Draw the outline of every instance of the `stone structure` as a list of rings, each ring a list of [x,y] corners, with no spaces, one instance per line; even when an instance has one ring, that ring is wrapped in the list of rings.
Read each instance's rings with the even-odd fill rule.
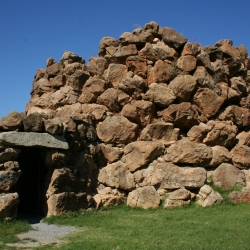
[[[48,216],[81,209],[126,203],[130,206],[138,206],[143,208],[158,207],[165,198],[164,208],[168,208],[188,204],[196,197],[201,206],[219,204],[223,198],[209,186],[208,173],[213,173],[215,184],[230,190],[236,185],[249,186],[250,152],[250,110],[250,66],[247,49],[242,45],[234,46],[231,40],[220,40],[213,46],[202,47],[197,43],[191,43],[179,33],[170,28],[164,28],[152,21],[142,28],[123,33],[118,40],[111,37],[104,37],[100,42],[98,57],[91,58],[87,65],[83,58],[72,52],[65,51],[59,63],[50,57],[47,61],[47,67],[37,71],[32,85],[31,98],[26,107],[25,113],[12,112],[0,120],[0,217],[16,217],[16,211],[40,213]],[[236,199],[246,201],[246,195]]]

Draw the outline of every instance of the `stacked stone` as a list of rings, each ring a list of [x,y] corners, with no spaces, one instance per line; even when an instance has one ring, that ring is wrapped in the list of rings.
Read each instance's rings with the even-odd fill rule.
[[[165,208],[189,204],[191,200],[197,198],[201,206],[220,203],[223,198],[208,185],[212,175],[214,184],[230,190],[236,185],[249,186],[250,152],[249,130],[250,122],[250,65],[247,50],[243,45],[235,47],[231,40],[224,39],[219,41],[213,46],[202,47],[197,43],[190,43],[183,35],[168,27],[163,28],[154,22],[149,22],[142,28],[135,29],[132,33],[128,32],[123,33],[118,40],[111,37],[104,37],[100,42],[98,57],[91,58],[87,66],[84,59],[71,52],[65,51],[59,63],[49,57],[46,69],[39,69],[35,75],[30,100],[26,107],[26,114],[12,113],[0,121],[1,132],[10,131],[48,133],[52,135],[64,135],[69,146],[69,150],[59,149],[43,149],[44,161],[49,170],[46,198],[49,215],[92,206],[105,206],[127,202],[128,206],[137,206],[146,208],[159,206],[164,197],[168,197],[165,202]],[[1,152],[12,149],[2,147]]]

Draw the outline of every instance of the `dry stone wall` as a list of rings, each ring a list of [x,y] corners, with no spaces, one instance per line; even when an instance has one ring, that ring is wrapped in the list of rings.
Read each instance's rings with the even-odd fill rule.
[[[159,26],[156,22],[149,22],[142,28],[123,33],[118,40],[111,37],[104,37],[100,42],[98,57],[91,58],[87,65],[83,58],[72,52],[65,51],[59,63],[50,57],[47,61],[47,67],[36,72],[32,87],[31,98],[26,107],[25,113],[12,112],[0,120],[0,133],[12,131],[34,133],[47,133],[53,136],[63,136],[68,144],[69,150],[43,147],[42,151],[44,163],[48,170],[46,185],[45,214],[50,215],[59,214],[67,211],[125,203],[145,208],[157,208],[165,199],[164,208],[189,204],[191,200],[197,199],[199,205],[204,206],[221,203],[223,198],[208,185],[212,176],[216,185],[229,190],[236,185],[245,186],[243,195],[234,193],[235,200],[248,201],[250,158],[250,63],[247,50],[243,45],[234,46],[231,40],[223,39],[210,46],[203,47],[198,43],[190,43],[187,38],[171,28]],[[15,160],[24,145],[11,147],[5,145],[3,139],[0,148],[0,183],[1,199],[9,200],[9,191],[18,181],[21,170]],[[11,208],[9,215],[0,203],[0,217],[15,217],[15,211]],[[17,194],[13,193],[13,207],[17,206]]]

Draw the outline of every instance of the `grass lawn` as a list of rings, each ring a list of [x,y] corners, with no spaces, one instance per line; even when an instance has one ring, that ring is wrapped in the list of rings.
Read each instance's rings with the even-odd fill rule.
[[[53,223],[61,225],[73,225],[82,228],[83,232],[75,234],[68,238],[68,244],[62,245],[57,249],[66,249],[70,250],[74,249],[93,250],[115,250],[120,249],[134,250],[181,249],[250,249],[250,204],[240,204],[236,205],[230,204],[223,204],[223,205],[205,208],[201,208],[193,205],[184,208],[167,210],[162,208],[154,210],[149,210],[135,209],[124,206],[79,213],[69,213],[60,217],[52,217],[45,220],[49,223]],[[55,249],[51,247],[40,248],[43,249]]]
[[[81,228],[81,231],[73,234],[67,238],[68,243],[57,247],[49,246],[37,249],[86,250],[133,250],[181,249],[246,249],[250,249],[250,204],[222,204],[222,205],[205,208],[198,207],[194,205],[178,209],[173,209],[167,210],[162,208],[146,210],[138,209],[122,206],[89,211],[83,211],[80,213],[69,213],[63,216],[57,217],[52,217],[45,219],[46,222],[61,225],[73,225]],[[15,234],[29,229],[29,225],[23,221],[5,222],[2,221],[0,227],[0,249],[14,249],[12,248],[5,248],[4,243],[11,242],[16,242]]]
[[[31,227],[28,223],[24,221],[17,220],[15,221],[0,221],[0,249],[10,249],[5,246],[6,243],[14,243],[19,241],[19,240],[16,236],[16,234],[23,232],[28,231]]]

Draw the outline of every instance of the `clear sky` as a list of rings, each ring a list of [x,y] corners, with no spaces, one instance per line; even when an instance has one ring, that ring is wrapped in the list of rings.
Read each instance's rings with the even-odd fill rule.
[[[212,45],[217,41],[224,38],[232,39],[235,46],[242,44],[250,51],[250,0],[244,0],[169,0],[41,0],[0,0],[0,74],[0,118],[15,110],[22,113],[30,97],[30,92],[34,75],[38,68],[45,68],[47,58],[52,57],[58,62],[65,50],[71,51],[83,57],[87,61],[92,56],[97,56],[99,43],[103,36],[111,36],[118,39],[121,34],[126,31],[130,32],[150,21],[156,21],[160,26],[173,28],[184,35],[192,42],[199,42],[203,46]]]

